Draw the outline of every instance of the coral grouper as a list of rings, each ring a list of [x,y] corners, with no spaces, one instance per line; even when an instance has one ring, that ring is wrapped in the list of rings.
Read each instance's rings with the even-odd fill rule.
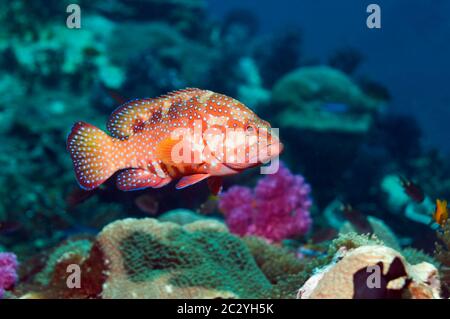
[[[170,93],[159,98],[133,100],[119,107],[110,117],[107,127],[112,136],[89,124],[82,122],[76,123],[68,137],[67,146],[72,158],[78,182],[82,188],[90,190],[96,188],[117,171],[121,171],[117,178],[117,187],[122,190],[135,190],[149,187],[156,188],[162,187],[176,178],[181,178],[176,187],[181,188],[191,185],[209,177],[208,183],[213,193],[217,193],[221,186],[221,176],[236,174],[247,168],[256,166],[273,158],[281,152],[282,146],[277,137],[271,134],[270,124],[262,120],[248,108],[238,101],[224,95],[205,90],[192,88]]]

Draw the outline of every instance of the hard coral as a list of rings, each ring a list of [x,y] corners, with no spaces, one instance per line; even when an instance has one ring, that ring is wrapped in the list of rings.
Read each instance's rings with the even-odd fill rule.
[[[273,102],[277,105],[283,105],[282,111],[277,118],[282,126],[321,132],[345,132],[353,134],[360,134],[368,131],[372,122],[374,113],[381,107],[381,103],[363,93],[361,89],[345,74],[335,69],[323,66],[317,67],[302,67],[287,74],[275,84],[272,94]]]
[[[272,289],[263,297],[268,298],[294,299],[298,288],[301,285],[307,280],[314,269],[328,263],[331,260],[327,258],[301,259],[296,258],[295,254],[285,248],[268,243],[264,240],[257,237],[250,236],[242,239],[246,243],[258,266],[272,285]]]
[[[146,219],[125,219],[108,225],[98,236],[96,246],[101,250],[104,257],[103,261],[106,267],[106,276],[101,297],[106,298],[227,298],[238,297],[243,298],[258,297],[272,287],[257,266],[248,249],[238,238],[230,234],[222,223],[211,221],[199,221],[183,226],[168,222],[162,223],[154,219]]]
[[[438,271],[434,266],[426,262],[415,265],[408,264],[400,253],[390,248],[380,245],[368,245],[349,250],[340,250],[335,258],[336,262],[331,264],[310,278],[298,292],[298,298],[307,299],[315,298],[322,299],[352,299],[394,298],[419,299],[428,299],[439,298],[440,290]],[[376,272],[377,265],[379,270],[378,280],[374,280]],[[369,287],[369,283],[373,283],[374,287]]]
[[[312,202],[310,196],[310,186],[306,183],[301,175],[293,175],[285,166],[281,165],[277,173],[266,177],[260,180],[254,190],[245,187],[237,186],[232,187],[228,191],[221,195],[219,206],[220,210],[224,213],[227,224],[232,232],[241,236],[248,235],[255,235],[276,242],[286,239],[304,235],[309,229],[312,222],[309,212]]]
[[[441,272],[441,277],[443,288],[443,295],[448,298],[450,295],[450,223],[447,223],[444,228],[442,232],[437,232],[437,234],[442,243],[436,243],[436,248],[435,257],[441,264],[440,270]]]
[[[17,272],[18,264],[16,255],[9,253],[0,253],[0,298],[2,298],[5,290],[12,288],[17,280]]]

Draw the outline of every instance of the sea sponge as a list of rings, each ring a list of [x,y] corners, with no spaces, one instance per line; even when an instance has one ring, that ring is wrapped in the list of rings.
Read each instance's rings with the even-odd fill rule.
[[[341,250],[334,262],[311,277],[298,292],[298,298],[307,299],[349,299],[398,298],[429,299],[440,298],[440,286],[438,270],[432,265],[426,262],[415,265],[408,264],[400,253],[388,247],[380,245],[368,245],[347,251]],[[379,271],[378,281],[370,277],[375,275],[377,266]],[[375,286],[369,286],[369,282]]]
[[[163,223],[151,218],[144,219],[128,219],[117,221],[104,228],[97,238],[96,246],[102,251],[106,277],[101,296],[105,298],[257,298],[272,287],[270,283],[257,266],[248,249],[239,238],[231,235],[223,224],[215,221],[199,221],[183,226],[168,222]]]

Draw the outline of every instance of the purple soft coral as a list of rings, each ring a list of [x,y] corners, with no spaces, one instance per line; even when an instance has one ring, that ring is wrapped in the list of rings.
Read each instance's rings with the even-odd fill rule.
[[[5,290],[12,288],[17,280],[17,272],[18,264],[16,255],[12,253],[0,253],[0,298],[2,298]]]
[[[247,235],[254,235],[262,237],[272,241],[279,241],[305,234],[309,229],[312,222],[309,212],[312,202],[309,196],[310,192],[310,186],[305,182],[303,177],[299,175],[293,175],[285,166],[281,165],[277,173],[272,175],[269,175],[259,181],[254,191],[246,187],[236,186],[232,187],[220,197],[219,207],[224,214],[228,226],[231,232],[242,236]]]

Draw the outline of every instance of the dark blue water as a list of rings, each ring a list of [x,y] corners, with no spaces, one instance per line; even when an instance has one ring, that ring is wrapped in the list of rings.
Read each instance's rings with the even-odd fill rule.
[[[232,0],[210,0],[209,5],[213,15],[220,18],[232,9],[241,8],[249,9],[259,17],[259,32],[264,33],[273,33],[288,27],[300,28],[303,33],[303,55],[314,57],[318,57],[324,61],[337,49],[348,46],[357,49],[364,55],[365,59],[357,73],[366,74],[384,84],[390,91],[393,98],[389,108],[389,112],[412,114],[419,122],[423,130],[423,145],[437,147],[448,152],[450,148],[448,141],[450,134],[450,22],[448,18],[450,11],[450,1],[443,0],[425,1],[421,0],[401,1],[371,1],[349,0],[344,1],[314,0],[291,1],[251,0],[246,1]],[[378,3],[381,8],[381,29],[367,29],[366,24],[366,6],[371,3]]]

